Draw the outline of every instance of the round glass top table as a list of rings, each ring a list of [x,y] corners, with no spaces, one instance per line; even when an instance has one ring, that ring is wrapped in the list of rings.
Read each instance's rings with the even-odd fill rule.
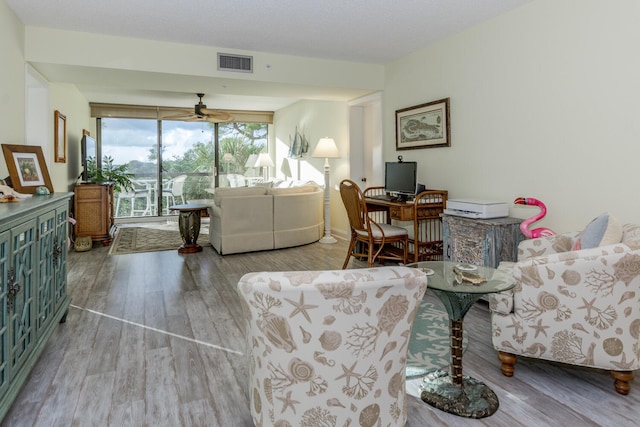
[[[445,261],[431,261],[407,264],[407,267],[419,268],[429,276],[427,289],[432,291],[444,305],[449,317],[451,344],[451,358],[449,371],[439,370],[432,371],[424,377],[420,386],[420,396],[423,401],[446,412],[470,418],[482,418],[492,415],[498,409],[499,401],[494,392],[481,381],[462,374],[463,332],[462,328],[464,316],[473,304],[484,295],[509,290],[515,286],[515,282],[511,275],[506,272],[492,268]]]

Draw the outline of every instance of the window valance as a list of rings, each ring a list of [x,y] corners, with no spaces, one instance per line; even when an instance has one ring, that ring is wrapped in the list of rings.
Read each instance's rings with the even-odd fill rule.
[[[167,107],[118,104],[96,103],[90,103],[91,117],[102,118],[132,118],[162,120],[169,116],[173,116],[179,114],[183,114],[187,111],[194,111],[188,108]],[[230,114],[233,118],[233,122],[252,123],[263,123],[272,124],[274,112],[270,111],[234,110],[218,110]]]

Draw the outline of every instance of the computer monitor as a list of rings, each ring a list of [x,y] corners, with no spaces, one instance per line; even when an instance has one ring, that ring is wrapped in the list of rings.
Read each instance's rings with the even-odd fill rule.
[[[415,196],[417,181],[417,162],[385,162],[385,192],[397,194],[401,197],[405,198],[408,196]]]

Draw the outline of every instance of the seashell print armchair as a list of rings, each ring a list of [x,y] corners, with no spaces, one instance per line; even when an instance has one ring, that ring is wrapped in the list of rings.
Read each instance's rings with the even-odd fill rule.
[[[249,361],[249,386],[247,391],[253,420],[256,426],[402,426],[407,420],[405,381],[406,356],[412,323],[427,286],[427,279],[422,271],[401,266],[351,270],[249,273],[242,277],[237,286],[247,321],[247,350]]]
[[[614,385],[618,393],[628,394],[635,370],[640,369],[640,226],[627,224],[620,227],[621,239],[616,243],[578,249],[580,234],[576,232],[522,241],[519,245],[518,263],[501,263],[500,268],[512,269],[516,282],[516,287],[507,292],[490,296],[493,344],[502,363],[502,373],[512,377],[517,355],[583,366],[610,370],[615,380]]]

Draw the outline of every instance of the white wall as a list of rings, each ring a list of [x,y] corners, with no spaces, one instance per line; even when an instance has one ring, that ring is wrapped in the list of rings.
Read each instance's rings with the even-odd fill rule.
[[[0,143],[11,144],[23,144],[25,127],[24,123],[25,111],[25,69],[23,48],[24,44],[24,26],[8,7],[5,2],[0,0],[0,54],[2,65],[0,65]],[[8,176],[8,171],[3,157],[0,159],[0,180]]]
[[[324,159],[312,158],[311,156],[320,138],[328,136],[334,138],[342,157],[338,159],[330,159],[331,173],[331,227],[334,235],[347,236],[349,228],[339,192],[334,188],[343,179],[349,178],[349,148],[347,116],[348,110],[347,104],[342,102],[312,101],[301,101],[278,111],[274,114],[274,124],[276,135],[276,176],[284,178],[280,171],[282,160],[286,157],[296,128],[308,138],[310,146],[308,156],[301,160],[289,160],[294,179],[307,180],[312,180],[322,185],[324,184]]]
[[[636,0],[537,0],[522,7],[415,53],[387,66],[384,96],[385,158],[393,161],[398,154],[420,163],[419,180],[431,188],[448,189],[451,198],[470,197],[511,202],[518,196],[536,197],[546,203],[549,212],[542,224],[557,231],[580,230],[588,221],[602,212],[609,211],[625,222],[638,222],[640,218],[638,163],[640,156],[640,55],[636,54],[640,37],[640,3]],[[446,97],[451,97],[451,147],[395,151],[395,110]],[[513,216],[526,217],[538,212],[533,208],[512,209]]]
[[[88,101],[80,92],[75,85],[60,83],[50,83],[50,115],[51,119],[50,134],[50,140],[53,148],[54,132],[54,125],[53,121],[54,111],[58,110],[66,116],[67,144],[66,163],[54,163],[53,150],[49,164],[49,171],[55,191],[73,191],[73,187],[81,171],[81,149],[80,144],[83,129],[88,129],[95,137],[95,119],[90,117],[90,110]]]
[[[89,109],[87,101],[80,93],[74,85],[64,84],[49,84],[49,102],[47,117],[42,117],[48,129],[47,135],[28,142],[43,147],[43,152],[54,190],[60,192],[69,191],[71,185],[79,173],[80,165],[80,147],[79,143],[83,128],[91,129],[92,121],[89,116]],[[22,145],[26,143],[25,126],[26,107],[25,64],[25,56],[23,50],[25,35],[24,25],[20,21],[7,7],[5,2],[0,0],[0,54],[2,61],[0,68],[0,129],[2,129],[1,143]],[[66,115],[67,133],[67,163],[54,163],[54,122],[53,117],[56,108]],[[0,165],[0,179],[9,175],[3,156]]]

